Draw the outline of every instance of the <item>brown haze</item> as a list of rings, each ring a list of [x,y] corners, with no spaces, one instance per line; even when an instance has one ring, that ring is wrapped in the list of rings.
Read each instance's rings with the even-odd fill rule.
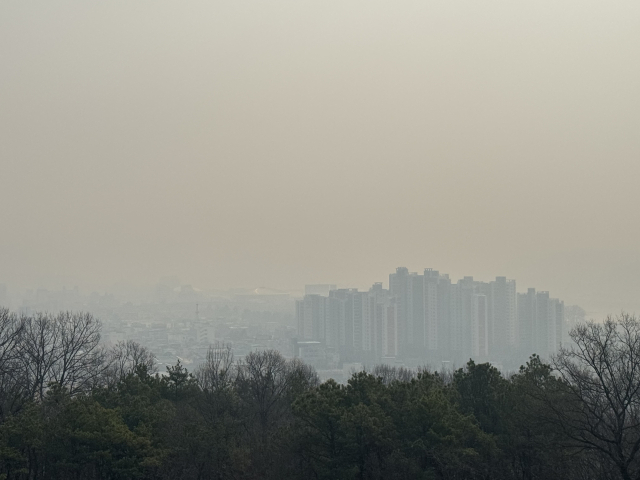
[[[0,15],[0,282],[28,285],[80,284],[98,288],[116,282],[151,283],[168,274],[202,287],[262,286],[300,289],[305,283],[328,282],[367,288],[400,265],[489,279],[499,274],[518,279],[518,291],[532,286],[596,311],[640,308],[640,3],[636,1],[303,1],[142,1],[2,1]]]

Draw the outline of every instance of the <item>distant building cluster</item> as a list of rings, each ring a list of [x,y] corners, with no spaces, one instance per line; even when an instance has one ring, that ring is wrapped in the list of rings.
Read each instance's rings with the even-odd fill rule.
[[[488,361],[507,370],[515,370],[535,352],[545,359],[568,340],[567,331],[571,325],[584,320],[585,311],[576,306],[565,306],[561,300],[550,298],[549,293],[530,289],[525,293],[516,293],[516,282],[501,276],[490,282],[479,282],[468,276],[453,284],[448,276],[428,268],[421,274],[411,273],[405,268],[398,268],[389,278],[389,289],[378,282],[365,292],[354,289],[338,289],[336,285],[307,285],[304,291],[286,292],[266,288],[221,290],[203,290],[182,284],[173,277],[161,280],[157,285],[137,289],[116,287],[109,293],[83,292],[77,287],[52,290],[41,288],[19,291],[0,284],[0,304],[27,315],[42,311],[58,312],[67,310],[90,312],[103,322],[102,340],[106,347],[125,340],[135,340],[154,352],[161,370],[177,361],[192,369],[204,361],[210,345],[220,342],[230,345],[236,358],[241,359],[250,352],[275,349],[288,358],[297,357],[315,367],[323,380],[330,378],[344,382],[355,372],[381,363],[409,367],[458,368],[471,358],[481,362]]]
[[[210,345],[218,342],[231,345],[235,356],[240,359],[249,352],[275,348],[288,358],[293,356],[293,339],[296,335],[294,315],[294,301],[289,294],[264,288],[252,289],[235,289],[227,291],[208,291],[181,284],[177,279],[169,278],[156,285],[137,290],[124,288],[114,293],[83,293],[78,287],[49,290],[44,288],[30,289],[22,292],[16,289],[11,292],[5,285],[0,284],[0,307],[6,307],[28,316],[37,312],[82,311],[91,313],[103,323],[101,340],[107,348],[121,341],[133,340],[150,349],[157,358],[159,371],[164,371],[166,365],[173,365],[178,359],[190,369],[194,369],[205,360]]]
[[[429,269],[424,270],[423,274],[410,273],[407,268],[401,267],[389,276],[389,289],[384,289],[381,283],[376,283],[367,291],[352,289],[338,289],[333,285],[315,285],[307,287],[304,297],[295,304],[298,329],[297,355],[319,365],[325,359],[330,364],[336,355],[341,361],[371,363],[401,363],[409,366],[423,364],[434,366],[461,366],[471,358],[477,361],[489,361],[505,368],[516,368],[535,353],[546,359],[568,340],[564,302],[531,288],[525,293],[517,293],[515,280],[498,277],[492,282],[477,281],[467,276],[453,284],[448,275]]]

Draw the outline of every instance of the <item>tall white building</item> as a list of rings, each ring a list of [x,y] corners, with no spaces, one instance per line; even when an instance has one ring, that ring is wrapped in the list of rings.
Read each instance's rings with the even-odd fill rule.
[[[437,352],[439,348],[438,313],[438,294],[439,272],[426,268],[424,272],[423,305],[424,324],[423,329],[424,334],[423,339],[423,345],[426,349],[427,355]]]
[[[471,322],[471,345],[473,354],[476,358],[485,359],[489,356],[489,328],[488,303],[486,295],[473,294],[473,308]]]
[[[325,322],[326,316],[325,309],[326,305],[325,298],[319,295],[306,295],[303,299],[296,302],[296,313],[298,328],[298,334],[301,339],[308,340],[312,340],[325,341]]]
[[[516,350],[518,346],[518,331],[516,297],[516,284],[515,280],[507,280],[506,277],[496,277],[496,280],[490,283],[489,311],[491,336],[490,343],[491,355],[507,356]]]

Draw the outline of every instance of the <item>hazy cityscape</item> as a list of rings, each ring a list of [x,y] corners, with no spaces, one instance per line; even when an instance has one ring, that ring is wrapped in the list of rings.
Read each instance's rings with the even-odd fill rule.
[[[306,285],[304,299],[296,301],[296,315],[299,339],[296,354],[317,367],[327,366],[335,368],[345,361],[373,365],[381,363],[414,367],[425,364],[435,369],[451,369],[462,365],[471,358],[490,362],[498,368],[515,370],[535,353],[546,359],[569,343],[568,331],[578,323],[585,320],[585,312],[578,306],[565,306],[562,300],[550,297],[549,292],[529,288],[525,293],[516,293],[516,281],[500,277],[490,282],[475,281],[469,276],[454,282],[448,276],[432,269],[425,269],[423,274],[411,273],[402,266],[389,276],[388,290],[380,283],[374,284],[369,291],[360,292],[356,289],[338,289],[333,285]]]
[[[181,284],[177,277],[167,277],[153,287],[137,290],[125,289],[109,294],[82,294],[78,287],[57,290],[35,289],[10,298],[6,285],[0,285],[0,303],[26,315],[42,311],[88,311],[103,322],[102,341],[107,346],[131,339],[154,352],[160,367],[173,365],[178,359],[186,366],[195,368],[205,360],[209,346],[216,342],[230,345],[236,358],[242,358],[250,352],[276,349],[288,358],[299,358],[316,368],[322,378],[345,382],[353,372],[379,365],[414,368],[427,366],[435,370],[453,370],[462,366],[470,359],[489,363],[504,371],[515,371],[535,353],[547,359],[569,341],[568,333],[572,327],[586,320],[586,312],[578,306],[568,306],[547,292],[529,288],[517,293],[516,281],[501,277],[489,282],[475,280],[469,276],[454,282],[446,275],[428,268],[419,274],[402,267],[389,275],[388,284],[376,283],[367,291],[326,284],[307,285],[295,293],[264,288],[208,291]]]
[[[0,0],[0,480],[640,480],[640,61],[640,2],[465,0],[154,1]]]

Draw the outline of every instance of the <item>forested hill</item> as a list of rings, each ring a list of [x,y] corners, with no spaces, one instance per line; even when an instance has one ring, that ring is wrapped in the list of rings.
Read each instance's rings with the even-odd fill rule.
[[[252,353],[237,363],[227,345],[211,346],[206,362],[191,373],[178,363],[161,376],[155,373],[152,353],[130,341],[106,350],[99,345],[100,323],[88,314],[36,315],[24,318],[0,308],[0,479],[485,479],[638,479],[640,474],[640,322],[626,314],[601,324],[586,324],[571,332],[575,345],[557,356],[551,367],[534,355],[517,373],[507,378],[490,365],[471,362],[451,375],[379,367],[371,373],[357,373],[343,386],[330,381],[320,384],[314,370],[296,360],[287,360],[275,351]]]

